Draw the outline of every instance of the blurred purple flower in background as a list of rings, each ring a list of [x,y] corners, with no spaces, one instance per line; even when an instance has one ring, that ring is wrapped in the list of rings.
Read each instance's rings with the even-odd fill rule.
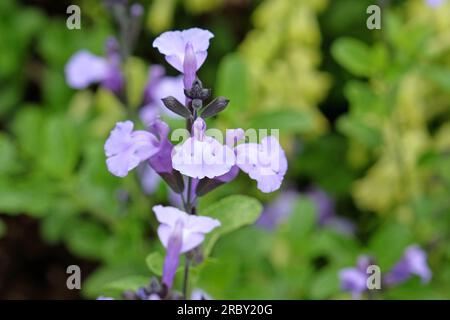
[[[150,69],[148,82],[144,94],[144,105],[140,111],[140,117],[143,123],[147,125],[151,124],[159,115],[164,114],[170,117],[177,118],[181,117],[166,108],[162,102],[162,99],[171,96],[175,97],[178,101],[183,101],[185,98],[183,90],[183,76],[171,77],[165,75],[165,71],[163,67],[158,65],[153,65]]]
[[[294,208],[295,203],[299,196],[299,193],[291,190],[281,192],[279,196],[265,207],[261,215],[256,224],[266,229],[271,230],[275,229],[278,225],[287,219],[291,214]]]
[[[119,93],[123,86],[123,79],[120,67],[120,56],[118,52],[118,46],[117,41],[113,38],[109,38],[106,44],[107,58],[97,56],[86,50],[81,50],[76,53],[70,58],[65,67],[65,76],[67,84],[74,89],[83,89],[92,84],[101,83],[102,86],[115,93]]]
[[[98,83],[104,80],[108,73],[108,65],[105,58],[94,55],[86,50],[80,50],[72,56],[65,66],[65,74],[66,80],[69,86],[76,89],[83,89],[94,83]]]
[[[414,275],[420,276],[423,284],[429,282],[432,276],[432,273],[427,263],[427,255],[419,246],[415,245],[411,245],[405,249],[404,255],[400,260],[393,268],[385,277],[385,283],[389,285],[399,284],[406,281]]]
[[[355,228],[351,221],[341,217],[337,217],[335,211],[335,204],[333,199],[324,191],[318,188],[312,188],[304,194],[309,197],[315,204],[318,223],[319,226],[324,227],[329,227],[345,235],[352,235]],[[295,203],[303,194],[293,190],[285,190],[278,197],[266,206],[257,223],[259,225],[267,229],[272,230],[289,217],[293,211]]]
[[[163,276],[162,280],[170,289],[179,263],[179,255],[191,250],[200,245],[203,240],[205,234],[220,226],[220,222],[218,220],[203,216],[190,215],[174,207],[164,207],[160,205],[153,207],[157,220],[161,223],[157,231],[160,239],[167,252],[163,268]]]
[[[314,187],[306,193],[314,203],[316,207],[316,211],[318,216],[318,222],[320,226],[328,226],[341,233],[349,235],[354,234],[355,230],[355,227],[351,221],[345,218],[340,217],[336,216],[335,207],[335,201],[323,190],[319,188]]]
[[[405,249],[404,254],[398,263],[394,266],[390,272],[383,276],[383,284],[390,287],[400,284],[410,279],[413,275],[417,275],[422,279],[422,283],[426,283],[430,281],[432,274],[427,263],[427,257],[425,252],[417,245],[411,245]],[[356,268],[345,268],[338,272],[342,290],[352,293],[353,298],[357,299],[361,298],[361,294],[367,289],[366,283],[368,276],[366,272],[368,266],[372,264],[370,258],[367,256],[359,256]]]
[[[339,278],[342,291],[351,292],[353,299],[360,299],[363,292],[367,290],[367,279],[368,277],[367,272],[367,268],[370,264],[370,258],[364,255],[359,257],[357,261],[357,266],[354,268],[346,268],[342,269],[339,273]]]

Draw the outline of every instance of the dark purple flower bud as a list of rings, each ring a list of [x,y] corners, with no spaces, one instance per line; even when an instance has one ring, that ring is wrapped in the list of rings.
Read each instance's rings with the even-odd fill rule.
[[[318,188],[313,188],[306,193],[314,203],[316,207],[316,211],[318,216],[318,222],[320,226],[327,226],[343,234],[348,235],[352,235],[355,231],[355,227],[353,223],[347,219],[337,216],[335,210],[335,201],[324,191]]]
[[[272,202],[267,205],[264,209],[260,217],[257,221],[256,224],[268,230],[272,230],[276,228],[279,224],[286,220],[291,214],[293,210],[295,203],[299,196],[297,192],[289,190],[288,191],[284,191]]]
[[[335,216],[335,210],[334,212],[335,203],[333,199],[324,191],[318,188],[312,188],[307,194],[314,203],[316,207],[316,211],[318,215],[319,224],[321,225],[325,224],[326,221]]]
[[[207,88],[203,88],[202,82],[197,78],[196,78],[193,83],[191,88],[189,89],[184,89],[184,92],[185,96],[191,99],[197,99],[204,100],[208,99],[211,95],[211,90]]]

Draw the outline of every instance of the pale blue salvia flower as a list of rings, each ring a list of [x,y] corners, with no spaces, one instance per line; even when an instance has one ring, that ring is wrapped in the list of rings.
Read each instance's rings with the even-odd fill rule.
[[[100,296],[95,300],[115,300],[115,299],[111,297]]]
[[[236,163],[242,171],[248,174],[250,178],[257,181],[257,188],[266,193],[275,191],[280,187],[287,169],[287,160],[284,151],[275,137],[271,136],[267,136],[261,140],[261,143],[251,143],[241,144],[236,147]]]
[[[230,170],[226,173],[222,175],[215,177],[211,179],[206,177],[199,181],[196,189],[196,193],[198,196],[202,196],[220,186],[233,180],[238,176],[239,172],[239,168],[237,165],[233,165]],[[244,130],[240,128],[236,129],[226,129],[226,145],[233,150],[236,156],[236,151],[235,147],[237,146],[238,142],[244,138]]]
[[[341,288],[344,291],[351,292],[353,299],[360,299],[363,292],[367,290],[367,279],[368,277],[367,272],[367,268],[370,264],[370,258],[367,256],[360,256],[358,259],[356,268],[346,268],[342,269],[339,273],[339,277]]]
[[[192,126],[192,137],[190,137],[183,143],[175,147],[172,157],[172,163],[174,168],[183,174],[189,177],[201,179],[206,177],[211,178],[223,175],[231,170],[235,163],[235,155],[232,149],[226,145],[222,144],[214,138],[205,135],[206,125],[203,119],[197,117]]]
[[[209,46],[209,40],[215,36],[209,31],[198,28],[192,28],[181,31],[171,31],[165,32],[155,39],[153,43],[153,47],[157,48],[161,54],[165,55],[165,58],[168,63],[180,72],[183,73],[186,53],[190,51],[190,46],[195,56],[196,65],[195,67],[196,71],[200,68],[206,59],[207,55],[207,50]]]
[[[411,245],[405,249],[404,255],[400,260],[386,276],[385,281],[386,284],[391,285],[399,284],[406,281],[414,275],[420,276],[423,284],[429,282],[432,276],[432,273],[427,263],[427,255],[419,246],[415,245]]]
[[[167,251],[163,269],[163,274],[162,281],[170,288],[171,288],[175,274],[179,261],[179,255],[193,249],[198,246],[203,242],[205,234],[220,226],[220,222],[209,217],[190,215],[176,208],[158,205],[153,207],[157,220],[161,223],[157,230],[160,240]]]
[[[107,166],[109,171],[113,174],[119,177],[123,177],[127,175],[129,171],[137,167],[142,162],[148,159],[153,155],[158,152],[158,142],[156,137],[150,132],[139,130],[133,132],[133,124],[130,120],[123,122],[118,122],[115,127],[111,132],[106,142],[104,147],[107,158]]]

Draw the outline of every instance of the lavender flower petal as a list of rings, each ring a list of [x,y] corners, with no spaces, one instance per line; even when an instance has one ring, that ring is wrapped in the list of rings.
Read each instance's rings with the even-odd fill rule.
[[[95,55],[86,50],[81,50],[76,53],[70,58],[65,67],[65,75],[66,81],[70,87],[77,89],[83,89],[94,83],[97,83],[105,80],[109,72],[109,67],[106,59]]]
[[[118,122],[105,143],[105,153],[107,157],[107,166],[109,171],[113,174],[119,177],[123,177],[127,175],[129,171],[138,166],[138,164],[146,160],[158,151],[156,138],[154,135],[148,132],[139,130],[137,131],[133,131],[133,124],[130,120],[123,122]]]

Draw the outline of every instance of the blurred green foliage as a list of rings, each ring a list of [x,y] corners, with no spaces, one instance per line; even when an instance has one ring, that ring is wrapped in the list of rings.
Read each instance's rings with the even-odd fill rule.
[[[450,3],[434,11],[419,0],[395,3],[383,11],[383,30],[369,32],[365,26],[365,1],[284,0],[242,1],[228,0],[153,0],[146,5],[147,14],[137,56],[130,58],[125,66],[130,104],[137,110],[150,63],[162,62],[151,49],[151,40],[161,31],[197,25],[215,32],[208,59],[199,74],[205,84],[214,88],[214,94],[230,97],[230,107],[213,123],[220,128],[243,127],[280,129],[282,143],[288,151],[289,169],[284,185],[291,188],[318,185],[336,199],[338,214],[352,218],[359,230],[353,237],[319,225],[317,209],[307,197],[299,196],[290,218],[271,233],[253,225],[261,211],[260,205],[252,196],[267,204],[275,195],[262,195],[254,188],[255,182],[240,178],[206,196],[200,204],[200,214],[220,217],[223,225],[205,241],[206,261],[193,270],[192,285],[203,289],[215,298],[305,298],[309,299],[348,298],[339,288],[338,270],[355,264],[358,254],[369,253],[375,257],[382,270],[389,270],[401,256],[405,247],[417,242],[427,250],[434,280],[426,286],[413,279],[394,289],[379,293],[380,298],[450,298],[450,19]],[[164,253],[155,233],[156,224],[151,209],[152,204],[167,203],[167,191],[163,185],[150,197],[144,194],[135,174],[118,180],[106,170],[103,144],[114,123],[129,116],[121,101],[104,89],[73,91],[64,81],[64,65],[73,53],[84,48],[102,56],[106,38],[116,32],[101,2],[89,3],[89,10],[83,10],[83,30],[70,31],[65,26],[65,12],[50,16],[45,7],[22,6],[13,0],[1,0],[0,5],[0,211],[2,215],[26,214],[39,219],[43,238],[50,243],[64,243],[74,255],[100,262],[100,267],[83,283],[83,293],[90,298],[106,293],[117,296],[119,291],[136,288],[148,282],[150,275],[160,275]],[[226,19],[227,10],[233,13],[245,21]],[[0,237],[9,232],[0,217]]]

